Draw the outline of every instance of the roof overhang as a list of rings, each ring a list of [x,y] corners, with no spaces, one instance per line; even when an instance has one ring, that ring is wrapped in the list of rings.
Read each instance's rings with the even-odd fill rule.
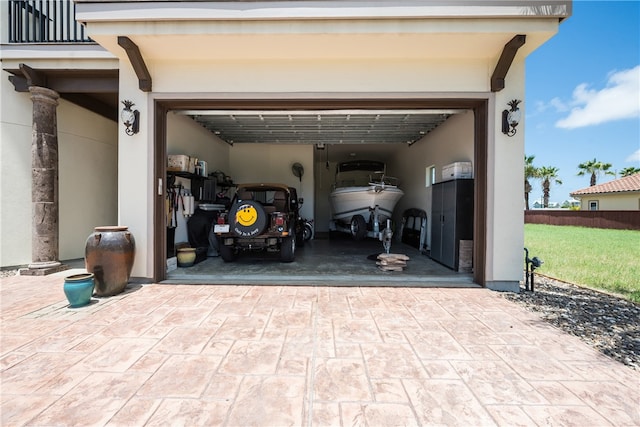
[[[142,19],[151,21],[174,20],[280,20],[284,19],[321,20],[383,19],[396,18],[410,19],[423,18],[485,18],[548,17],[563,19],[572,14],[572,0],[544,0],[532,1],[510,0],[405,0],[372,2],[367,0],[278,1],[147,1],[75,0],[78,20],[82,22],[93,21],[137,21]]]
[[[175,61],[197,61],[201,63],[231,60],[268,60],[292,58],[306,60],[378,58],[400,59],[433,58],[448,60],[485,59],[495,65],[506,43],[518,34],[527,34],[527,54],[556,33],[558,21],[571,15],[571,1],[514,1],[506,0],[428,1],[408,0],[372,2],[359,0],[345,1],[184,1],[120,1],[76,0],[76,18],[85,24],[89,35],[109,51],[121,58],[121,49],[117,43],[117,36],[125,36],[138,46],[147,64]]]

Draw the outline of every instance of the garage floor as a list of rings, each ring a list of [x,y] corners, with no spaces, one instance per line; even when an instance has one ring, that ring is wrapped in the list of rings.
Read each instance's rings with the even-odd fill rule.
[[[236,262],[226,263],[219,257],[212,257],[191,267],[177,269],[169,273],[166,281],[161,283],[222,284],[325,284],[351,286],[391,286],[395,284],[403,286],[478,287],[473,283],[472,275],[455,272],[433,261],[413,247],[397,242],[392,243],[391,252],[408,255],[410,259],[405,270],[401,272],[385,272],[378,269],[374,260],[370,256],[385,252],[381,242],[374,239],[355,242],[348,235],[332,234],[331,239],[317,239],[309,241],[301,248],[296,248],[296,260],[292,263],[280,263],[277,253],[242,253]]]

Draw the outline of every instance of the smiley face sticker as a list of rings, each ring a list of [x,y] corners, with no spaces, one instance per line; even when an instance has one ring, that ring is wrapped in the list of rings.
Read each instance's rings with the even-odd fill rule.
[[[236,223],[237,223],[243,226],[251,226],[255,223],[258,216],[257,211],[253,205],[249,204],[244,204],[237,209],[236,214]]]

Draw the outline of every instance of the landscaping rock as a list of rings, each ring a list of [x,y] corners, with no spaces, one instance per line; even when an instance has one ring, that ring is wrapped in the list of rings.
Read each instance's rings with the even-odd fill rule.
[[[602,353],[636,370],[640,370],[640,305],[616,296],[542,276],[536,274],[534,292],[522,290],[519,294],[509,293],[503,294],[507,299],[524,306],[527,310],[540,313],[544,320],[570,334],[578,337]]]

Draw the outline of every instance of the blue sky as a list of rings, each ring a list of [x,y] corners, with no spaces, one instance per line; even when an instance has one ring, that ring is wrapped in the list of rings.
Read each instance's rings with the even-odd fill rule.
[[[577,177],[578,164],[595,159],[612,165],[611,170],[618,171],[631,166],[640,168],[640,1],[596,1],[574,0],[572,16],[561,23],[557,34],[526,58],[525,131],[525,154],[535,156],[534,166],[557,166],[562,184],[551,186],[550,201],[557,202],[568,200],[570,192],[589,186],[589,176]],[[537,180],[530,196],[531,204],[542,197],[541,185]],[[602,175],[598,179],[599,184],[616,178]]]

